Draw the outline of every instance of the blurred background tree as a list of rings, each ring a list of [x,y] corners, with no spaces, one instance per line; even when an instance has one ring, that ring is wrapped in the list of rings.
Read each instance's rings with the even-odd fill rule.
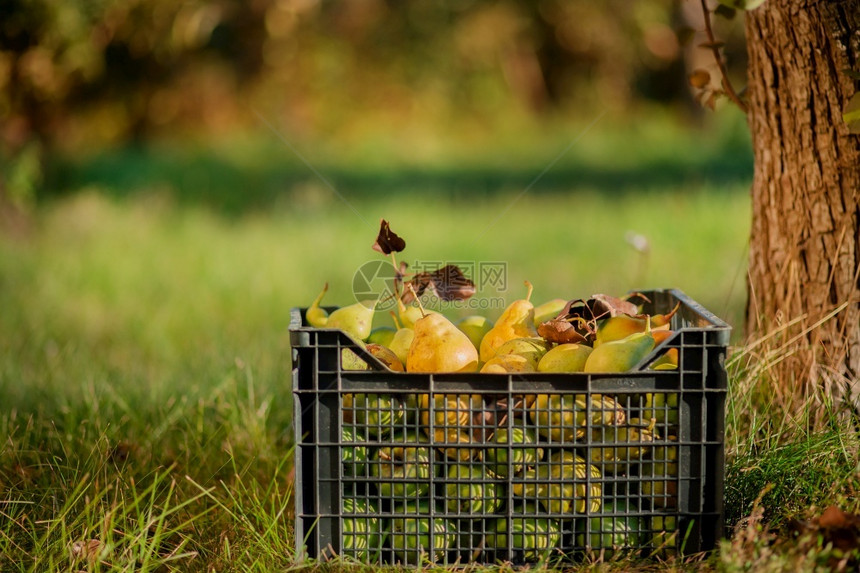
[[[441,122],[454,133],[460,121],[496,122],[500,114],[516,113],[546,118],[597,106],[627,112],[642,102],[655,101],[695,113],[686,84],[685,49],[697,16],[681,0],[605,1],[567,0],[472,2],[257,0],[247,2],[228,0],[173,2],[167,0],[95,1],[1,0],[0,11],[0,115],[4,156],[13,155],[32,140],[69,149],[139,141],[167,134],[222,132],[255,125],[254,107],[273,113],[298,133],[360,133],[393,120]],[[724,31],[735,73],[743,73],[742,30],[734,25]]]

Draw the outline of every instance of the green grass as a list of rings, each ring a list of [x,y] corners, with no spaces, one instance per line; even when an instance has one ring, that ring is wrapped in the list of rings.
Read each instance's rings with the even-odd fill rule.
[[[382,259],[371,248],[380,216],[408,241],[402,261],[501,261],[507,264],[507,290],[484,284],[477,296],[516,299],[524,293],[523,280],[535,283],[535,300],[664,287],[678,287],[737,326],[742,318],[749,211],[746,180],[691,178],[675,183],[653,176],[647,155],[628,158],[630,172],[643,174],[615,190],[610,179],[570,177],[563,190],[531,190],[521,195],[523,178],[490,193],[435,193],[409,187],[398,193],[378,194],[337,186],[349,204],[313,177],[251,208],[225,212],[217,201],[194,200],[155,176],[136,188],[108,180],[75,179],[41,198],[28,233],[0,238],[0,568],[5,571],[267,571],[294,568],[290,467],[290,350],[287,329],[290,307],[308,305],[326,280],[331,284],[330,304],[350,304],[353,275],[362,263]],[[857,439],[837,417],[823,433],[780,409],[767,378],[753,368],[755,353],[739,351],[731,364],[732,388],[728,419],[727,505],[730,522],[743,524],[763,488],[775,484],[760,501],[765,513],[752,537],[743,528],[717,557],[670,566],[735,571],[752,562],[791,566],[803,557],[769,542],[762,524],[777,528],[793,517],[807,518],[829,502],[857,509]],[[625,241],[628,230],[643,234],[651,245],[647,260]],[[133,161],[141,173],[153,168],[145,155]],[[311,565],[316,570],[342,570],[350,567]],[[813,559],[829,557],[826,548],[814,552]],[[696,170],[681,159],[680,170]],[[667,569],[652,563],[642,569]]]

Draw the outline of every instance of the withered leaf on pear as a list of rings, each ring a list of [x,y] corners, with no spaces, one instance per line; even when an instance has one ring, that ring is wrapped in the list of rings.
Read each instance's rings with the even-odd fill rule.
[[[623,299],[604,294],[593,294],[586,304],[592,311],[594,317],[616,316],[620,314],[635,315],[639,312],[638,307],[633,303]]]
[[[474,295],[476,291],[474,283],[455,265],[449,264],[435,271],[416,273],[408,282],[412,284],[412,289],[406,289],[401,297],[405,305],[413,301],[416,296],[420,297],[428,290],[441,300],[445,301],[460,300],[465,300]]]
[[[404,250],[406,245],[405,240],[400,237],[390,229],[389,224],[385,219],[380,219],[380,229],[376,240],[372,246],[373,250],[377,251],[383,254],[388,255],[393,252],[400,252]]]
[[[539,325],[537,329],[539,335],[549,342],[558,344],[573,343],[584,343],[588,342],[587,336],[579,332],[575,326],[569,321],[562,319],[554,319],[544,322]]]

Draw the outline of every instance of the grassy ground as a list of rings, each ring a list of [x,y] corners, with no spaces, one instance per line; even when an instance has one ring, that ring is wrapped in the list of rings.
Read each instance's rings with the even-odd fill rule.
[[[698,177],[697,160],[684,161],[681,141],[674,173],[688,173],[673,184],[648,152],[625,154],[622,183],[612,179],[611,161],[578,179],[577,164],[594,164],[579,156],[565,165],[570,178],[522,193],[544,166],[510,168],[494,192],[443,192],[460,171],[440,169],[416,189],[406,186],[411,171],[394,167],[386,185],[403,186],[402,193],[373,194],[370,175],[364,188],[342,175],[330,186],[314,177],[279,182],[279,168],[260,168],[257,184],[267,187],[247,203],[228,197],[216,171],[209,181],[215,199],[154,168],[152,155],[170,164],[171,153],[119,154],[68,164],[49,195],[33,210],[30,231],[0,240],[0,569],[16,571],[134,570],[263,571],[294,568],[290,492],[289,308],[308,304],[325,281],[331,283],[330,303],[350,303],[353,276],[360,264],[381,258],[370,249],[381,216],[409,243],[401,258],[410,261],[505,262],[508,286],[483,285],[479,297],[519,298],[526,278],[535,284],[535,300],[676,286],[737,325],[743,311],[745,249],[749,220],[745,177]],[[809,518],[830,502],[857,509],[857,441],[841,421],[813,431],[803,420],[787,419],[775,405],[767,378],[754,368],[760,347],[739,347],[731,363],[732,393],[728,417],[727,518],[739,531],[706,561],[642,566],[654,569],[706,567],[725,571],[805,567],[837,557],[830,548],[771,540],[766,525],[778,531],[793,518]],[[87,171],[110,161],[144,175],[135,185]],[[648,238],[648,256],[634,250],[624,237],[631,231]],[[719,152],[703,163],[720,166]],[[245,190],[240,178],[227,184]]]

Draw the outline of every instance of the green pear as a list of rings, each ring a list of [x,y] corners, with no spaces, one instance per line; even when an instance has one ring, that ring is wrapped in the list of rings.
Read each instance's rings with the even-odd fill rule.
[[[548,461],[524,472],[522,482],[516,480],[511,487],[514,494],[531,500],[537,498],[548,513],[555,515],[568,515],[599,511],[602,501],[602,474],[599,468],[586,462],[583,458],[568,450],[560,450],[549,457]],[[591,479],[590,486],[585,480]]]
[[[519,426],[514,426],[509,428],[499,427],[494,433],[490,441],[491,446],[484,451],[484,459],[487,463],[490,471],[495,475],[504,478],[520,473],[526,468],[532,466],[543,457],[543,449],[539,447],[536,433],[532,430]]]
[[[674,425],[679,423],[679,393],[647,393],[645,396],[645,405],[643,411],[643,418],[653,418],[661,425],[667,423]]]
[[[454,464],[449,467],[445,486],[446,504],[449,513],[471,515],[495,513],[502,505],[504,498],[504,490],[502,482],[493,480],[481,464]]]
[[[494,325],[492,321],[485,317],[480,315],[471,315],[460,319],[457,323],[457,327],[467,335],[477,349],[479,349],[482,340],[486,333],[490,331]]]
[[[626,420],[626,414],[621,405],[609,396],[598,394],[587,394],[540,394],[536,396],[529,410],[531,421],[537,427],[540,434],[555,443],[572,443],[585,437],[590,411],[590,421],[592,426],[609,425],[622,425]]]
[[[501,562],[519,561],[518,556],[522,556],[521,560],[528,562],[538,562],[550,559],[561,540],[561,529],[557,521],[538,514],[536,505],[532,503],[525,503],[522,513],[518,512],[511,516],[497,518],[489,524],[489,530],[485,536],[485,549],[494,555],[496,561]],[[510,535],[510,545],[508,540]]]
[[[405,413],[405,406],[398,398],[388,394],[370,394],[360,393],[352,396],[352,418],[355,424],[363,432],[371,436],[382,437],[389,435],[403,424]]]
[[[533,370],[536,370],[539,362],[543,356],[547,353],[549,345],[545,340],[539,337],[522,337],[509,340],[505,342],[497,348],[495,356],[513,355],[522,356],[528,360]]]
[[[651,452],[651,459],[643,462],[640,472],[641,480],[641,492],[644,497],[651,498],[652,507],[662,509],[673,509],[677,507],[679,467],[678,462],[678,446],[657,446]]]
[[[363,562],[374,562],[379,560],[385,536],[382,527],[381,519],[378,517],[379,511],[375,504],[371,501],[360,498],[344,497],[342,501],[342,527],[343,541],[342,552],[343,556]]]
[[[388,347],[390,347],[391,342],[396,332],[395,328],[388,326],[382,326],[372,329],[367,339],[367,343],[373,343]]]
[[[630,473],[630,462],[638,462],[649,450],[652,443],[656,437],[653,424],[644,424],[639,418],[632,418],[625,425],[596,427],[592,429],[591,452],[591,461],[610,474]]]
[[[652,351],[655,346],[655,341],[650,332],[633,333],[624,339],[606,342],[595,347],[585,363],[584,372],[593,373],[620,373],[629,371],[633,368]]]
[[[413,431],[403,434],[395,435],[390,443],[376,449],[369,462],[372,477],[381,497],[396,503],[402,503],[428,496],[431,472],[434,468],[431,461],[432,453],[425,440]]]
[[[531,283],[525,282],[528,289],[526,299],[516,300],[507,307],[489,332],[483,337],[480,347],[480,359],[484,362],[489,361],[496,353],[497,348],[509,340],[516,338],[530,337],[534,338],[539,337],[534,322],[534,307],[529,300],[533,289]]]
[[[345,424],[342,428],[342,439],[341,437],[342,449],[343,471],[345,477],[358,477],[367,476],[368,447],[366,434],[353,426]]]
[[[586,361],[593,349],[588,345],[575,343],[566,343],[554,347],[547,352],[539,361],[537,367],[537,372],[582,372]]]
[[[377,300],[362,301],[345,307],[338,308],[330,314],[325,325],[328,328],[337,328],[342,330],[357,340],[366,340],[370,334],[372,327],[372,321]]]
[[[652,531],[651,544],[654,549],[653,554],[664,558],[677,554],[678,544],[678,521],[676,517],[671,515],[656,515],[651,518],[651,525],[650,530]]]
[[[409,503],[394,511],[404,516],[397,515],[390,520],[389,543],[399,564],[415,566],[444,561],[448,551],[456,545],[458,536],[455,522],[441,517],[431,517],[430,501],[423,501],[416,503]]]
[[[397,356],[405,367],[407,367],[408,352],[415,335],[413,328],[399,328],[396,332],[392,340],[388,346]]]
[[[444,316],[437,313],[430,313],[415,321],[413,328],[415,332],[406,360],[407,371],[412,372],[436,373],[447,372],[478,372],[478,352],[468,337]]]
[[[640,543],[640,534],[641,528],[639,516],[628,514],[637,512],[635,507],[628,506],[623,500],[605,504],[600,516],[596,516],[577,522],[575,541],[576,546],[595,554],[602,554],[602,558],[606,559],[623,552],[628,552],[638,547]]]
[[[341,366],[342,370],[367,370],[371,367],[352,350],[348,348],[343,348],[341,351]],[[358,340],[354,340],[355,344],[363,348],[366,348],[366,344],[362,341]]]
[[[305,319],[308,324],[316,328],[321,328],[326,326],[329,316],[328,312],[320,307],[321,302],[328,289],[328,283],[326,282],[322,290],[305,312]]]
[[[536,306],[534,310],[535,317],[534,320],[535,327],[538,327],[542,323],[557,317],[560,313],[567,305],[568,301],[560,298],[556,298]]]
[[[420,304],[413,306],[406,306],[398,297],[398,315],[403,328],[414,328],[414,324],[420,319],[428,314],[439,314],[434,311],[424,309]]]

